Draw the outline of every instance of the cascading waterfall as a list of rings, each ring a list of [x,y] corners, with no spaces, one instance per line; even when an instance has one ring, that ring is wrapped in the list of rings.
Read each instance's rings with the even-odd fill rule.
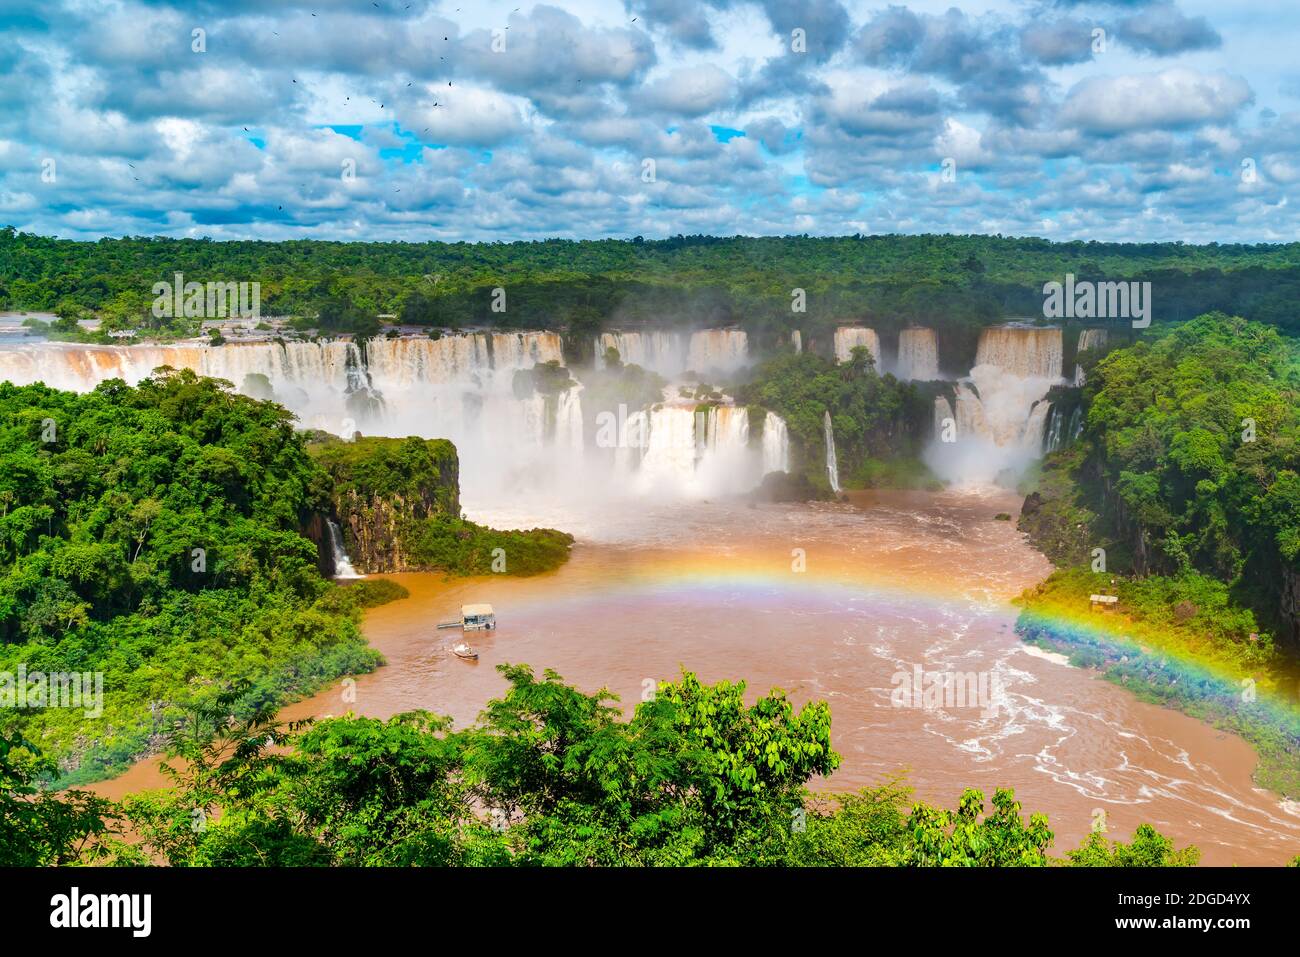
[[[731,373],[749,363],[747,332],[735,329],[706,329],[689,333],[666,330],[655,330],[626,332],[614,331],[602,333],[595,341],[594,348],[597,368],[603,368],[605,352],[611,347],[617,350],[623,363],[639,365],[671,379],[689,370],[704,376],[714,373]]]
[[[684,404],[661,404],[647,411],[638,412],[627,418],[627,442],[615,454],[619,472],[643,495],[671,495],[693,497],[743,492],[754,486],[763,473],[788,469],[789,447],[786,425],[780,417],[766,412],[761,453],[749,445],[749,409],[732,405],[695,406]]]
[[[873,357],[877,369],[880,369],[881,348],[879,338],[874,329],[862,327],[839,327],[834,333],[834,349],[837,362],[847,362],[851,356],[851,352],[854,347],[862,346],[866,347]]]
[[[354,579],[364,577],[357,573],[352,565],[343,546],[341,530],[335,521],[327,518],[327,529],[335,570],[334,578],[347,579]]]
[[[1062,447],[1062,436],[1064,425],[1064,416],[1057,406],[1053,405],[1049,417],[1048,425],[1044,442],[1044,452],[1049,453],[1057,451]]]
[[[1105,348],[1108,341],[1108,330],[1101,328],[1090,328],[1081,330],[1077,346],[1077,352],[1091,351]]]
[[[788,429],[785,420],[770,411],[765,414],[762,437],[763,474],[774,472],[789,472],[790,451]]]
[[[1082,415],[1082,407],[1078,406],[1073,411],[1071,417],[1068,431],[1071,443],[1078,441],[1083,432],[1084,425]]]
[[[934,329],[924,328],[906,328],[900,331],[898,358],[895,371],[896,377],[902,380],[931,381],[939,379],[937,341]]]
[[[1054,381],[1060,379],[1063,354],[1062,330],[1058,328],[1042,328],[1013,324],[985,328],[980,335],[975,366],[993,366],[1014,377],[1046,379]]]
[[[955,409],[956,441],[952,443],[934,442],[927,451],[926,460],[938,475],[960,484],[986,484],[1018,475],[1031,460],[1041,455],[1051,407],[1046,398],[1050,387],[1061,382],[1062,332],[1059,328],[1044,328],[1015,324],[984,329],[978,344],[976,362],[967,379],[957,383]]]
[[[827,476],[832,491],[837,494],[841,491],[839,480],[838,468],[832,423],[831,414],[827,410],[824,414],[824,435]]]
[[[792,330],[790,337],[791,344],[796,354],[799,354],[803,352],[801,330]]]
[[[1046,421],[1051,405],[1045,398],[1035,402],[1031,409],[1030,414],[1021,436],[1021,445],[1036,457],[1041,454],[1044,438]]]
[[[934,403],[934,438],[939,441],[943,440],[944,432],[950,422],[956,430],[956,417],[952,405],[945,396],[936,396]]]
[[[1080,332],[1076,352],[1081,353],[1087,351],[1104,349],[1108,340],[1108,331],[1104,329],[1085,329]],[[1076,364],[1073,384],[1077,387],[1081,387],[1086,384],[1086,376],[1080,364]]]
[[[747,333],[742,330],[726,329],[710,329],[693,332],[689,342],[687,361],[687,368],[702,376],[715,372],[730,373],[746,365],[749,361]]]
[[[615,331],[602,333],[595,342],[595,355],[597,368],[603,368],[605,351],[609,348],[616,348],[623,364],[634,364],[669,377],[680,374],[686,367],[686,338],[680,333],[667,330],[624,332]]]

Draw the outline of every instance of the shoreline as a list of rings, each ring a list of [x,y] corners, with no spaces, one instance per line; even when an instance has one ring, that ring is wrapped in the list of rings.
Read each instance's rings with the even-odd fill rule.
[[[1258,754],[1246,741],[1226,739],[1207,722],[1116,691],[1095,691],[1094,675],[1071,674],[1014,634],[1015,595],[1050,572],[1050,563],[993,515],[1005,507],[996,500],[963,494],[875,490],[850,493],[851,503],[762,507],[765,537],[751,539],[746,529],[730,533],[750,546],[711,535],[718,522],[749,514],[707,504],[680,530],[692,547],[656,542],[637,549],[582,537],[560,571],[505,583],[497,576],[450,580],[435,574],[397,574],[413,597],[367,610],[361,626],[369,647],[383,654],[389,664],[355,680],[349,700],[340,684],[280,709],[279,721],[355,714],[380,719],[419,707],[452,717],[457,728],[471,723],[502,682],[493,665],[506,661],[555,669],[567,682],[590,691],[604,685],[620,695],[625,714],[639,701],[641,674],[671,679],[680,661],[705,679],[746,678],[750,695],[783,686],[798,700],[829,700],[844,765],[827,780],[813,783],[818,794],[852,791],[905,767],[917,800],[949,802],[965,787],[1013,786],[1026,808],[1048,812],[1062,853],[1086,837],[1089,807],[1105,806],[1121,839],[1143,820],[1209,851],[1210,863],[1280,866],[1290,857],[1295,815],[1250,785]],[[961,711],[953,715],[962,730],[943,731],[948,719],[881,709],[893,657],[922,660],[937,638],[949,645],[942,659],[978,653],[989,666],[1037,675],[1018,679],[1017,699],[1028,693],[1042,701],[980,729]],[[488,599],[509,610],[499,632],[473,641],[483,660],[472,664],[450,659],[428,623],[459,603]],[[757,624],[768,614],[792,635],[812,626],[822,637],[802,650],[740,626],[711,635],[693,652],[689,616],[714,601],[759,603],[745,620]],[[834,547],[856,542],[859,522],[883,529],[913,528],[906,553],[872,547],[870,562]],[[92,786],[106,798],[167,785],[155,756],[121,777]],[[928,541],[953,535],[949,522],[965,516],[961,565],[978,570],[976,578],[924,555]],[[787,579],[789,559],[780,544],[814,522],[821,531],[806,538],[817,579]],[[970,556],[994,541],[1033,561],[1014,570]],[[638,625],[613,633],[572,626],[575,618],[607,618],[616,611]],[[872,631],[886,620],[900,644],[882,663]],[[913,579],[921,568],[934,588],[919,604],[898,586]],[[1238,809],[1222,831],[1203,809],[1224,803]],[[730,568],[727,581],[685,584],[720,562]],[[909,616],[937,612],[936,593],[952,617],[908,625]],[[1171,742],[1190,756],[1196,773],[1181,772]],[[1107,784],[1094,796],[1079,788],[1096,774]],[[1164,784],[1148,798],[1137,797],[1143,778]],[[747,591],[750,568],[765,577],[758,592]],[[685,578],[665,580],[662,570],[684,565]],[[847,528],[843,538],[830,539],[820,532]],[[1027,721],[1030,740],[1010,727]],[[1043,710],[1065,717],[1058,728]],[[1032,753],[1046,745],[1047,764]]]

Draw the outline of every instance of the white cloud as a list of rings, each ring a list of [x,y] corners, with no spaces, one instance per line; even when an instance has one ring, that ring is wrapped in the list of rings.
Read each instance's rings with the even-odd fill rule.
[[[1245,78],[1224,72],[1204,73],[1180,67],[1155,73],[1086,78],[1069,91],[1062,108],[1061,119],[1064,124],[1103,133],[1111,133],[1150,128],[1178,128],[1228,120],[1255,98]]]

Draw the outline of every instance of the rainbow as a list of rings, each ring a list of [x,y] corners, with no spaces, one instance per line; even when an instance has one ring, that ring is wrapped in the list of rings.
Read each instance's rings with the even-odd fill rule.
[[[1282,688],[1276,675],[1256,678],[1222,663],[1208,661],[1181,650],[1148,647],[1113,625],[1098,621],[1092,613],[1025,607],[1018,618],[1016,632],[1027,642],[1069,655],[1072,664],[1104,670],[1107,678],[1161,704],[1176,706],[1201,720],[1230,717],[1247,725],[1261,726],[1281,732],[1295,749],[1300,749],[1300,704]]]
[[[933,607],[950,611],[958,601],[1013,613],[1020,602],[990,589],[955,590],[947,581],[921,581],[898,574],[869,575],[859,566],[833,560],[828,572],[795,571],[796,558],[767,560],[752,557],[695,555],[668,557],[631,569],[616,589],[603,580],[599,591],[558,594],[544,592],[524,598],[523,607],[587,608],[634,599],[675,604],[694,602],[721,606],[742,601],[747,607],[776,611],[790,607],[792,600],[839,605],[870,603],[897,612]],[[1210,662],[1183,651],[1149,648],[1094,613],[1021,606],[1014,630],[1026,643],[1067,655],[1073,665],[1101,669],[1109,679],[1141,696],[1208,721],[1230,717],[1239,722],[1278,731],[1300,750],[1300,702],[1286,694],[1276,676],[1250,677],[1221,662]]]

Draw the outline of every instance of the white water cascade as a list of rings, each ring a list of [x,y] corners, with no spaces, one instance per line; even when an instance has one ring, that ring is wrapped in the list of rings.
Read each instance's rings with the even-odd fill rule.
[[[1108,341],[1108,331],[1104,329],[1085,329],[1080,332],[1076,352],[1081,353],[1087,351],[1104,349]],[[1074,385],[1079,388],[1086,384],[1086,376],[1081,366],[1076,363],[1074,375]]]
[[[939,441],[944,441],[944,434],[951,422],[954,436],[956,427],[956,417],[952,405],[945,396],[935,396],[934,405],[934,440]]]
[[[623,364],[634,364],[668,377],[677,375],[684,371],[686,362],[686,341],[680,333],[666,330],[654,330],[638,332],[605,332],[598,337],[595,344],[595,355],[597,367],[603,368],[605,351],[609,348],[616,348]]]
[[[827,476],[832,491],[837,494],[841,491],[839,480],[838,467],[831,416],[828,410],[824,414],[824,435]]]
[[[764,475],[773,472],[790,472],[790,448],[787,424],[781,417],[769,411],[765,415],[762,437],[762,471]]]
[[[712,329],[693,332],[688,346],[687,365],[689,369],[706,378],[713,373],[731,373],[747,365],[749,361],[747,333],[742,330],[726,329]]]
[[[1062,447],[1064,422],[1064,416],[1058,407],[1053,406],[1050,412],[1047,429],[1044,439],[1043,446],[1044,453],[1049,453],[1057,451]]]
[[[957,383],[955,408],[956,442],[934,442],[925,456],[935,473],[956,484],[979,485],[1012,479],[1041,454],[1050,411],[1046,396],[1052,385],[1061,383],[1062,331],[1058,329],[1012,324],[984,329],[978,343],[976,363],[967,378]],[[936,400],[936,420],[942,409]]]
[[[803,352],[801,330],[793,330],[790,335],[791,344],[795,353],[799,354]]]
[[[343,579],[355,579],[364,577],[356,572],[350,561],[343,546],[341,531],[337,523],[331,519],[327,519],[327,529],[335,570],[334,578]]]
[[[935,330],[927,328],[906,328],[900,331],[898,355],[895,371],[895,376],[901,380],[932,381],[940,378],[939,373],[937,343]]]
[[[788,471],[790,453],[787,426],[779,416],[766,412],[761,449],[749,442],[750,426],[748,408],[731,405],[699,406],[666,403],[628,417],[625,440],[615,454],[618,472],[642,495],[693,498],[749,491],[767,471]]]
[[[597,367],[603,367],[605,351],[611,347],[617,350],[623,363],[638,365],[671,379],[689,370],[705,378],[715,374],[729,374],[749,364],[748,337],[746,331],[735,329],[706,329],[687,333],[669,330],[619,331],[604,332],[596,339],[594,348]]]
[[[843,363],[850,359],[852,349],[859,346],[865,346],[873,357],[877,370],[880,371],[881,348],[879,338],[874,329],[862,327],[838,327],[834,335],[834,349],[837,362]]]

